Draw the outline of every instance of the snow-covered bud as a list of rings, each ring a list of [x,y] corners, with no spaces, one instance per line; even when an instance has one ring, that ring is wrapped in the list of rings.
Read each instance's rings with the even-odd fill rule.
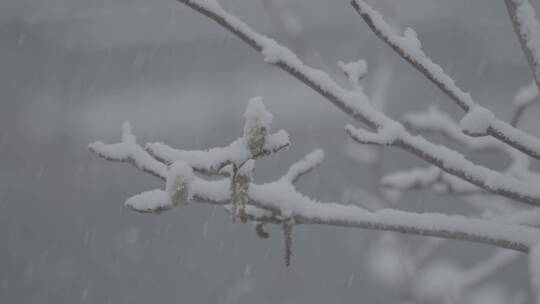
[[[257,156],[264,152],[264,148],[270,128],[270,124],[272,120],[272,114],[267,111],[261,97],[255,97],[250,99],[247,106],[246,111],[244,115],[246,120],[244,128],[244,137],[246,140],[247,145],[252,155]]]
[[[368,67],[367,69],[367,64],[365,60],[358,60],[360,61],[345,63],[342,61],[338,61],[338,66],[347,77],[353,89],[358,90],[363,90],[360,84],[360,80],[364,78],[367,73]]]
[[[193,170],[185,161],[175,161],[170,167],[166,182],[166,191],[175,206],[182,204],[186,204],[190,200],[192,196],[191,189],[191,183],[194,181],[195,177]]]

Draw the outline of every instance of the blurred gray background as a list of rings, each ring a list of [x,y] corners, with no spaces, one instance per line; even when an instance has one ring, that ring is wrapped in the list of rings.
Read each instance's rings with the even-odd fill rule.
[[[0,13],[0,303],[389,303],[395,298],[367,275],[364,257],[378,232],[322,227],[299,227],[295,230],[292,267],[284,267],[281,236],[277,227],[267,227],[272,236],[267,240],[258,239],[251,223],[231,225],[230,219],[219,207],[192,205],[158,215],[142,215],[127,210],[122,203],[128,196],[162,186],[159,181],[126,165],[105,162],[89,153],[87,144],[98,139],[109,142],[119,140],[121,122],[129,119],[140,142],[161,141],[182,149],[197,149],[226,145],[242,133],[244,106],[249,98],[260,94],[274,116],[273,129],[288,129],[293,144],[289,149],[257,163],[256,181],[260,183],[279,177],[290,164],[315,148],[325,149],[327,158],[318,171],[300,182],[302,192],[323,201],[344,201],[344,190],[375,188],[370,171],[347,156],[348,141],[343,128],[350,119],[299,82],[263,62],[261,56],[209,20],[173,0],[1,0]],[[418,31],[426,51],[481,103],[508,121],[511,116],[511,102],[515,89],[530,82],[530,74],[506,14],[503,1],[381,0],[378,4],[386,15]],[[383,63],[394,66],[388,113],[397,118],[406,111],[423,110],[433,103],[459,118],[459,109],[376,39],[346,1],[304,0],[284,2],[302,27],[297,35],[290,35],[263,4],[263,0],[222,0],[223,6],[259,30],[299,52],[306,61],[331,73],[346,86],[346,81],[336,68],[335,62],[366,59],[371,70]],[[403,196],[397,208],[459,213],[467,210],[467,205],[455,199],[419,192]],[[467,266],[489,250],[486,246],[450,241],[439,253]],[[386,149],[383,171],[388,172],[423,164],[404,152]],[[528,274],[523,261],[498,278],[508,286],[525,282]],[[528,111],[521,126],[530,131],[538,131],[538,109]],[[505,160],[489,153],[472,157],[494,168],[502,168]],[[414,244],[418,237],[403,237]],[[366,87],[374,80],[367,75]]]

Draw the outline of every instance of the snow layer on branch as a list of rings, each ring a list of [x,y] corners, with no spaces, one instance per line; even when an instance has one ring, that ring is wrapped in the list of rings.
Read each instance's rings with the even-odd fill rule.
[[[200,178],[196,178],[192,184],[192,192],[194,197],[216,202],[227,202],[230,198],[230,179],[223,179],[215,181],[208,181]]]
[[[437,132],[459,143],[472,150],[478,150],[490,148],[500,150],[505,153],[511,158],[512,162],[506,172],[509,176],[513,176],[521,180],[531,180],[531,173],[529,170],[529,157],[517,150],[491,137],[472,137],[464,134],[461,129],[458,123],[457,123],[445,113],[440,111],[436,106],[432,105],[426,112],[408,113],[404,115],[405,122],[414,129],[418,131]],[[450,176],[446,175],[445,179],[450,180]]]
[[[207,150],[182,150],[174,149],[163,143],[147,143],[146,149],[153,155],[168,162],[173,162],[178,160],[182,160],[186,162],[194,168],[207,169],[207,170],[218,169],[224,164],[231,162],[241,162],[250,157],[250,154],[246,147],[245,139],[239,138],[234,141],[227,147],[212,148]]]
[[[532,82],[532,83],[526,86],[519,88],[519,89],[516,94],[513,101],[514,105],[519,107],[521,106],[525,106],[532,103],[533,102],[539,97],[539,93],[538,88],[535,82]]]
[[[468,112],[462,119],[460,123],[462,130],[470,134],[485,134],[490,126],[495,117],[492,112],[480,106],[473,106]]]
[[[148,143],[146,146],[147,151],[154,156],[159,159],[169,163],[179,160],[184,161],[196,170],[211,174],[217,174],[223,167],[232,163],[239,165],[250,159],[275,152],[289,145],[290,143],[288,134],[284,129],[270,135],[270,124],[272,120],[272,114],[268,112],[260,97],[255,97],[249,100],[244,115],[245,119],[244,132],[244,136],[237,139],[225,147],[213,148],[206,150],[182,150],[174,149],[163,143]]]
[[[535,75],[537,79],[540,79],[540,23],[537,18],[534,8],[529,2],[528,0],[511,0],[516,3],[517,7],[516,12],[516,16],[518,20],[519,24],[520,33],[527,45],[527,46],[531,51],[534,63],[535,63]]]
[[[133,162],[135,166],[143,170],[163,178],[167,175],[167,167],[162,163],[150,156],[146,151],[136,143],[136,137],[132,134],[129,122],[125,122],[122,127],[122,142],[113,144],[108,144],[98,141],[89,144],[89,149],[105,159],[116,161],[129,161]]]
[[[385,145],[389,145],[393,144],[396,140],[401,139],[406,132],[404,127],[400,123],[393,121],[387,121],[382,127],[378,129],[376,133],[370,132],[363,129],[357,128],[351,125],[347,125],[345,128],[348,133],[359,142],[369,144]]]
[[[389,120],[386,116],[372,108],[366,95],[361,92],[352,92],[344,89],[331,78],[328,74],[321,70],[315,69],[306,65],[289,49],[281,45],[272,39],[256,32],[235,16],[228,13],[221,7],[217,1],[211,0],[181,0],[191,5],[202,7],[207,11],[217,15],[225,20],[228,28],[235,32],[241,32],[243,36],[253,42],[247,42],[261,52],[265,57],[265,62],[272,64],[285,66],[287,71],[313,85],[315,90],[337,97],[333,101],[348,111],[362,116],[369,123],[373,126],[380,126],[385,124]]]
[[[276,132],[269,135],[265,143],[265,150],[270,151],[274,151],[274,152],[283,147],[286,146],[290,145],[290,141],[289,136],[287,131],[283,130],[280,130]]]
[[[353,0],[359,12],[376,34],[429,79],[433,82],[447,95],[464,110],[468,111],[477,105],[472,98],[470,94],[465,92],[458,87],[453,79],[448,75],[444,71],[440,66],[436,64],[423,52],[420,42],[412,30],[406,30],[403,35],[395,34],[392,29],[384,20],[380,14],[374,10],[364,0]],[[498,119],[494,119],[490,125],[492,128],[490,134],[500,140],[540,160],[540,140]],[[511,0],[514,1],[520,1],[525,4],[526,0]]]
[[[192,167],[197,170],[204,170],[215,173],[224,166],[230,163],[240,164],[253,157],[252,153],[249,150],[246,138],[238,138],[228,146],[224,147],[213,148],[206,150],[183,150],[175,149],[163,143],[147,143],[146,148],[153,156],[170,163],[178,160],[182,160],[186,162]],[[290,144],[288,132],[281,130],[268,136],[265,142],[263,152],[268,153],[274,152]]]
[[[319,166],[322,161],[324,157],[324,151],[320,149],[317,149],[306,155],[304,159],[295,163],[291,166],[287,172],[281,179],[283,181],[289,183],[293,183],[301,176],[309,172],[315,168],[315,167]]]
[[[159,189],[147,191],[131,197],[126,200],[125,205],[134,210],[141,212],[153,213],[169,209],[174,205],[170,197],[167,192]]]
[[[466,146],[471,149],[476,150],[488,148],[493,148],[508,149],[506,145],[490,137],[480,137],[476,138],[464,134],[460,125],[445,113],[438,109],[438,107],[434,105],[430,105],[427,111],[421,112],[413,112],[404,114],[404,119],[405,123],[417,131],[423,131],[440,133],[461,144]]]
[[[271,217],[273,214],[267,210],[266,210],[249,205],[247,205],[244,210],[245,214],[257,218],[267,217]],[[225,210],[229,213],[232,214],[234,213],[234,205],[232,204],[228,204],[224,206]]]
[[[459,239],[468,239],[462,236],[474,235],[477,241],[481,241],[508,240],[509,244],[523,244],[527,246],[533,245],[539,237],[537,229],[478,219],[468,218],[456,215],[447,215],[435,213],[425,213],[421,214],[389,209],[372,212],[354,205],[345,205],[334,203],[323,203],[315,201],[297,192],[292,184],[280,181],[260,185],[250,184],[249,189],[250,205],[268,210],[277,210],[283,218],[294,217],[298,224],[307,223],[315,224],[317,223],[331,225],[383,230],[405,231],[418,234],[431,235],[435,232],[448,237],[454,236]],[[194,197],[226,205],[229,198],[229,180],[207,181],[197,177],[192,184]]]
[[[390,44],[397,46],[404,52],[405,56],[421,64],[436,80],[444,85],[448,90],[453,92],[467,108],[469,108],[476,104],[469,93],[465,93],[458,87],[453,79],[448,75],[444,71],[440,66],[432,61],[424,52],[420,41],[416,32],[410,28],[406,28],[402,35],[397,34],[391,26],[383,19],[382,15],[369,6],[364,0],[354,0],[362,12],[364,14],[368,15],[376,28],[384,38],[390,42]]]

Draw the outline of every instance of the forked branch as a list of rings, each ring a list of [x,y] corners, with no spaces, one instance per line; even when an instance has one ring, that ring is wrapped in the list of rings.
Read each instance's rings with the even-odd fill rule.
[[[396,34],[379,13],[374,10],[363,0],[352,0],[351,4],[377,37],[388,45],[400,56],[409,63],[434,84],[454,102],[458,106],[467,113],[464,120],[472,121],[476,123],[483,122],[478,130],[470,130],[465,127],[463,131],[470,133],[474,136],[490,135],[532,157],[540,160],[540,139],[526,133],[501,120],[495,118],[491,112],[477,104],[472,98],[470,94],[465,92],[457,86],[455,82],[440,66],[435,63],[425,54],[415,31],[410,28],[406,29],[403,35]],[[511,2],[522,1],[526,2],[526,0],[507,0]]]
[[[259,185],[251,182],[246,186],[246,196],[244,213],[245,219],[285,225],[286,249],[290,250],[290,233],[293,225],[311,224],[344,227],[352,227],[376,230],[393,231],[402,233],[469,241],[488,244],[523,252],[527,252],[535,242],[539,233],[537,229],[517,225],[497,223],[485,220],[431,213],[420,214],[388,209],[371,212],[357,206],[317,202],[301,194],[295,189],[293,182],[317,166],[322,157],[322,152],[314,151],[303,160],[293,165],[283,177],[274,182]],[[228,179],[209,181],[195,176],[187,161],[178,160],[166,167],[138,145],[129,128],[124,127],[122,142],[117,144],[91,144],[89,148],[99,156],[108,160],[133,160],[127,162],[144,171],[165,180],[166,184],[165,190],[158,189],[142,193],[128,199],[125,204],[135,211],[147,213],[160,213],[191,201],[225,206],[230,214],[234,212],[234,204]],[[157,173],[144,169],[155,166],[161,168]],[[285,259],[291,256],[288,252]]]
[[[256,50],[265,55],[265,61],[282,69],[312,88],[343,111],[358,121],[377,131],[388,135],[384,140],[385,144],[394,146],[405,150],[453,175],[463,179],[487,191],[518,201],[533,205],[540,205],[540,191],[534,186],[503,175],[497,172],[468,161],[458,152],[439,146],[435,145],[419,136],[414,136],[409,133],[398,123],[372,107],[369,98],[362,92],[345,90],[334,81],[325,72],[306,66],[293,52],[269,38],[256,32],[236,17],[226,12],[216,0],[178,0],[213,20],[227,29]],[[538,151],[540,151],[540,142],[536,139],[532,142],[538,142]],[[491,123],[498,125],[496,121]],[[354,128],[348,128],[349,132]]]

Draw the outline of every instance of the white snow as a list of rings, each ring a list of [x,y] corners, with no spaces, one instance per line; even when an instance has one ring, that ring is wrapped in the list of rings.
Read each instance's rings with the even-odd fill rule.
[[[462,130],[470,134],[485,134],[495,118],[494,114],[490,111],[480,106],[475,106],[470,109],[460,122]]]
[[[131,132],[131,127],[128,121],[122,125],[122,142],[113,144],[108,144],[98,141],[89,144],[89,149],[101,156],[109,160],[116,161],[132,161],[136,167],[165,179],[167,172],[167,166],[153,158],[136,143],[136,137]]]
[[[174,162],[169,168],[169,170],[166,181],[166,191],[171,199],[175,204],[187,203],[192,197],[191,184],[195,179],[195,174],[194,176],[193,169],[184,161],[180,160]]]
[[[348,78],[350,84],[355,91],[362,90],[362,86],[361,86],[359,81],[366,75],[368,70],[366,60],[359,60],[354,62],[345,63],[342,61],[338,61],[338,66],[345,74]]]
[[[125,205],[139,212],[145,212],[152,213],[167,209],[172,207],[173,203],[168,193],[164,191],[159,189],[154,189],[156,190],[147,191],[131,197],[126,200]]]
[[[317,149],[305,156],[305,158],[291,165],[289,169],[285,175],[280,179],[283,181],[289,183],[294,183],[297,178],[306,173],[312,170],[316,167],[320,165],[324,157],[324,151],[320,149]]]
[[[359,120],[367,123],[372,127],[380,130],[383,140],[375,140],[376,135],[365,132],[357,135],[367,135],[367,139],[371,140],[375,143],[388,143],[399,139],[401,147],[409,146],[411,151],[415,154],[427,157],[440,165],[442,169],[452,174],[459,174],[461,178],[481,186],[489,191],[498,192],[503,195],[517,197],[523,201],[536,203],[540,201],[540,191],[532,183],[523,183],[514,178],[506,177],[495,171],[475,164],[465,159],[463,155],[444,147],[435,145],[419,136],[414,136],[405,131],[401,132],[393,126],[402,126],[382,113],[374,109],[366,95],[361,92],[353,92],[343,89],[324,72],[307,66],[293,53],[273,40],[256,32],[236,17],[223,10],[216,1],[204,1],[190,0],[189,5],[195,4],[203,7],[211,13],[219,15],[227,25],[237,32],[241,32],[249,43],[264,54],[269,62],[282,67],[291,74],[300,78],[335,104]],[[385,38],[393,44],[401,47],[405,50],[407,58],[413,58],[427,70],[437,82],[441,84],[456,97],[462,107],[467,110],[476,106],[469,93],[463,92],[448,75],[423,52],[413,31],[407,30],[404,35],[396,35],[390,26],[384,22],[382,16],[361,0],[355,0],[363,12],[370,15],[373,21]],[[507,142],[533,152],[540,151],[540,140],[497,119],[493,119],[490,125]],[[355,131],[352,127],[348,131]]]
[[[256,126],[265,127],[268,132],[270,129],[270,124],[272,120],[272,115],[266,108],[262,101],[261,97],[257,96],[249,100],[244,115],[246,121],[244,129],[244,134],[245,138],[250,132],[250,129]]]
[[[351,125],[347,125],[345,128],[347,132],[357,139],[368,144],[389,145],[393,144],[397,140],[402,138],[406,132],[405,128],[399,122],[393,121],[387,121],[382,127],[378,129],[376,133],[371,132],[364,129],[356,128]]]
[[[290,145],[290,141],[288,132],[284,130],[280,130],[276,132],[275,133],[269,134],[265,143],[265,150],[270,151],[276,151],[281,148]]]
[[[195,170],[200,171],[204,171],[211,174],[216,174],[225,166],[232,163],[241,164],[249,159],[261,156],[263,154],[269,154],[289,145],[290,145],[289,137],[287,132],[283,130],[273,133],[269,133],[272,119],[272,114],[268,112],[260,97],[255,97],[249,100],[244,116],[246,121],[244,128],[244,136],[235,140],[226,147],[221,147],[204,150],[185,150],[175,149],[163,143],[146,143],[146,150],[152,155],[169,163],[179,160],[185,161]]]
[[[423,235],[440,236],[490,243],[502,242],[503,246],[519,245],[523,248],[538,243],[538,230],[533,228],[453,215],[430,213],[421,214],[388,209],[371,212],[357,206],[317,202],[298,192],[291,183],[294,178],[319,164],[322,158],[322,151],[316,151],[294,166],[278,181],[259,185],[250,183],[248,192],[254,213],[263,209],[282,217],[293,217],[296,223],[322,224],[384,230],[392,230]],[[237,18],[225,12],[216,0],[190,0],[194,3],[220,16],[237,31],[241,31],[261,49],[268,62],[285,65],[293,75],[300,75],[317,90],[336,98],[333,102],[371,124],[377,129],[377,133],[370,133],[347,125],[347,130],[353,135],[368,142],[380,144],[391,144],[399,140],[400,145],[435,163],[447,172],[459,175],[492,191],[507,191],[529,200],[540,200],[540,191],[536,183],[524,182],[470,162],[461,154],[442,146],[435,145],[419,136],[414,136],[407,132],[403,126],[372,107],[367,97],[361,92],[351,92],[340,87],[325,72],[305,66],[291,51],[272,40],[255,32]],[[127,200],[125,204],[136,210],[147,212],[158,212],[175,206],[177,202],[175,195],[185,193],[196,200],[226,205],[230,198],[229,179],[208,181],[194,176],[192,169],[218,170],[230,163],[242,163],[252,158],[245,137],[237,139],[227,147],[198,151],[186,151],[173,149],[163,144],[148,144],[147,149],[157,158],[172,164],[170,168],[152,157],[137,144],[128,124],[123,127],[122,142],[110,145],[97,142],[90,145],[91,149],[107,159],[132,162],[138,167],[166,179],[166,191],[155,190],[142,193]],[[491,125],[498,123],[488,111],[476,105],[467,93],[462,92],[447,75],[424,54],[415,32],[409,29],[405,31],[403,36],[395,35],[378,14],[360,0],[354,0],[372,16],[374,21],[391,41],[405,49],[408,55],[422,62],[436,78],[461,98],[470,111],[461,122],[465,129],[474,131],[487,129]],[[268,130],[271,117],[260,100],[256,98],[250,101],[245,117]],[[288,137],[284,130],[269,136],[264,146],[272,150],[280,144],[288,144]],[[528,140],[515,130],[499,124],[510,135],[521,140]],[[397,178],[398,182],[403,184],[410,181]],[[252,163],[245,168],[252,168]]]
[[[354,0],[362,12],[369,15],[375,26],[382,36],[392,45],[396,46],[404,52],[405,57],[419,63],[438,82],[446,87],[451,92],[458,97],[463,106],[470,108],[476,104],[473,100],[469,93],[464,92],[458,87],[453,79],[438,65],[431,60],[424,52],[420,41],[415,31],[410,28],[406,28],[402,35],[397,34],[394,30],[383,18],[381,14],[376,11],[363,0]]]
[[[540,79],[540,23],[537,18],[534,8],[529,2],[528,0],[512,0],[516,5],[516,15],[519,26],[519,31],[528,48],[531,52],[534,66],[535,64],[534,70],[536,79]]]

